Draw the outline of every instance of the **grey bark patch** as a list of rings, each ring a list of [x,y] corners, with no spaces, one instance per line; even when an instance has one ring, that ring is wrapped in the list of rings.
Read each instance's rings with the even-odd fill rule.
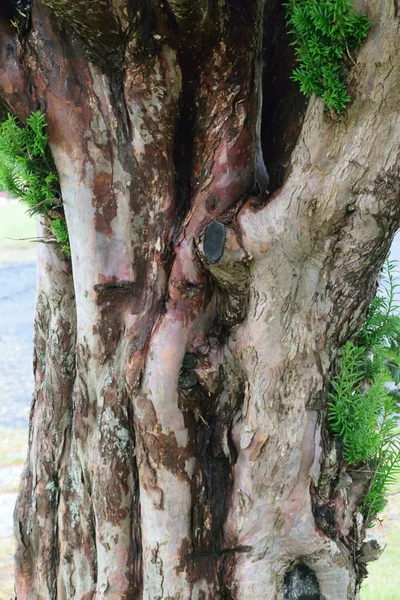
[[[286,574],[284,582],[285,587],[284,600],[320,600],[320,594],[319,585],[316,576],[312,570],[303,565],[296,565],[293,569]]]
[[[223,255],[226,237],[226,233],[224,225],[217,221],[215,221],[208,225],[205,231],[203,246],[204,257],[211,263],[217,263]]]

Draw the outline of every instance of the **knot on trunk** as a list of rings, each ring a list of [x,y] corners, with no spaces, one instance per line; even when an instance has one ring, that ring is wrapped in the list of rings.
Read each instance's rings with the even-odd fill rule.
[[[232,326],[245,318],[247,310],[250,275],[249,263],[252,258],[250,254],[243,248],[238,228],[227,225],[219,221],[214,221],[207,226],[204,232],[197,241],[197,246],[202,264],[219,286],[220,291],[219,302],[219,317],[227,326]]]

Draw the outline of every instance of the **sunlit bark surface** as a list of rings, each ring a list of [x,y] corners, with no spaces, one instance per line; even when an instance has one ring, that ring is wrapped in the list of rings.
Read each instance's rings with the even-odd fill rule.
[[[358,510],[363,481],[341,490],[335,483],[343,464],[326,427],[327,384],[339,346],[359,328],[375,290],[378,272],[400,221],[400,61],[399,24],[393,0],[357,1],[358,9],[367,13],[373,25],[348,78],[353,101],[345,117],[333,119],[314,98],[307,106],[289,78],[293,62],[281,2],[258,0],[173,0],[157,3],[122,0],[33,0],[31,29],[18,34],[7,19],[0,20],[0,93],[3,105],[23,120],[37,107],[46,112],[51,151],[59,174],[72,251],[71,262],[51,243],[39,247],[37,306],[35,324],[35,387],[31,414],[29,451],[15,514],[15,583],[17,600],[212,600],[356,599],[364,569],[356,562],[364,539]],[[45,222],[39,224],[41,237],[47,233]]]

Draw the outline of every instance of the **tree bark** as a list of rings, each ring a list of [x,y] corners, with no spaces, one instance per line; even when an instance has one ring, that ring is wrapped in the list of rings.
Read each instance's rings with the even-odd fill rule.
[[[289,78],[293,62],[281,1],[246,0],[146,3],[33,0],[31,29],[19,36],[6,19],[0,20],[0,93],[3,104],[23,121],[37,107],[46,112],[51,152],[58,171],[71,246],[71,262],[52,244],[39,247],[37,307],[35,325],[35,386],[30,423],[29,449],[15,514],[15,583],[17,600],[108,599],[169,600],[318,598],[335,600],[356,599],[365,569],[356,562],[364,537],[360,523],[361,481],[342,491],[334,484],[343,465],[327,428],[327,391],[333,364],[341,345],[359,329],[375,291],[378,273],[400,221],[400,99],[399,24],[393,0],[358,1],[357,8],[367,12],[373,26],[350,71],[349,84],[353,100],[344,118],[334,119],[315,98],[305,105]],[[41,236],[46,236],[46,222],[40,223]]]

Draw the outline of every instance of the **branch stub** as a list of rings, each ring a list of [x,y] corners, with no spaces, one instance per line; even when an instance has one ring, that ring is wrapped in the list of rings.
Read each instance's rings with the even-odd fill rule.
[[[225,226],[221,223],[217,221],[214,221],[207,226],[204,236],[203,251],[205,257],[207,261],[214,264],[219,262],[223,254],[225,245],[226,235]]]

